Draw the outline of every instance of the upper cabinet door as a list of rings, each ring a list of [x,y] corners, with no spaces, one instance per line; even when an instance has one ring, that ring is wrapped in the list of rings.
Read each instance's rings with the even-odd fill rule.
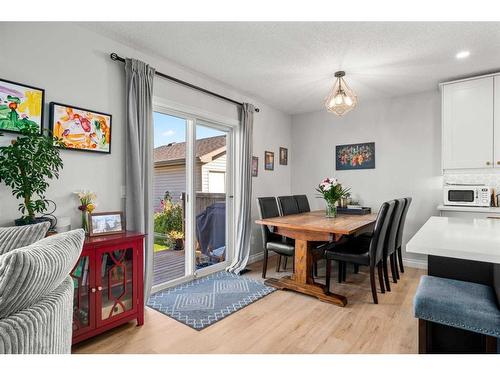
[[[500,168],[500,76],[495,76],[494,79],[494,139],[494,159],[495,167]]]
[[[443,169],[474,168],[493,168],[493,114],[494,82],[493,77],[488,77],[444,85],[443,92]]]

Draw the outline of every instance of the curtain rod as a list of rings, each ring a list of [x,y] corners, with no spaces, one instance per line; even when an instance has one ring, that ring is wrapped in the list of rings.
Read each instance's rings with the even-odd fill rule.
[[[203,88],[192,84],[174,77],[165,74],[157,71],[156,70],[155,74],[163,78],[191,88],[205,93],[226,101],[228,101],[234,104],[241,106],[244,104],[234,100]],[[115,61],[119,61],[120,62],[125,63],[125,59],[119,56],[115,53],[111,53],[110,58]],[[255,108],[255,112],[260,112],[260,108]]]

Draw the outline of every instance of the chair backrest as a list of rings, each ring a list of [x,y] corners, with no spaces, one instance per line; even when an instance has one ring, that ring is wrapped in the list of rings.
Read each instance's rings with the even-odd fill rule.
[[[395,201],[390,201],[383,203],[379,211],[376,221],[375,226],[371,240],[369,249],[370,257],[370,265],[373,266],[375,265],[382,259],[386,237],[390,221],[395,205]]]
[[[297,202],[293,196],[281,196],[277,197],[281,212],[283,216],[294,214],[298,214],[299,212],[299,208]]]
[[[308,200],[307,195],[294,195],[294,197],[298,206],[299,212],[299,213],[310,212],[310,206]]]
[[[396,240],[396,248],[399,249],[402,245],[402,238],[407,215],[409,207],[411,203],[412,199],[411,197],[402,198],[405,200],[405,206],[402,214],[401,217]]]
[[[275,197],[260,197],[262,198],[257,198],[259,210],[260,219],[263,219],[281,216],[279,211],[277,202]],[[274,237],[273,234],[266,225],[261,225],[261,227],[264,249],[267,243]]]
[[[401,217],[403,213],[406,203],[405,199],[403,198],[395,200],[395,205],[389,225],[388,232],[386,236],[386,242],[384,250],[384,256],[386,257],[390,255],[396,251],[398,229],[400,225]]]

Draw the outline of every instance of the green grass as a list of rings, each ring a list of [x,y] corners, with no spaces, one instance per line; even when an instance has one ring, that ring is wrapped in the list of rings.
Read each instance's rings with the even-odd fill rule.
[[[166,250],[168,250],[168,247],[166,245],[158,244],[155,243],[154,246],[154,251],[155,253],[158,252]]]

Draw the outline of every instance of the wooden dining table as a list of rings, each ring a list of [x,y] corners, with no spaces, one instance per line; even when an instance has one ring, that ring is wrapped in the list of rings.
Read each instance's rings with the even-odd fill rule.
[[[312,251],[319,242],[338,242],[343,236],[358,234],[372,229],[376,219],[376,214],[356,215],[341,214],[334,218],[326,218],[324,209],[305,213],[256,220],[256,224],[267,225],[272,232],[295,240],[294,273],[290,276],[285,276],[281,278],[270,278],[265,280],[265,284],[280,289],[291,290],[318,298],[319,300],[344,307],[347,303],[347,297],[333,293],[325,292],[324,285],[315,282],[312,275],[312,268],[313,260]]]

